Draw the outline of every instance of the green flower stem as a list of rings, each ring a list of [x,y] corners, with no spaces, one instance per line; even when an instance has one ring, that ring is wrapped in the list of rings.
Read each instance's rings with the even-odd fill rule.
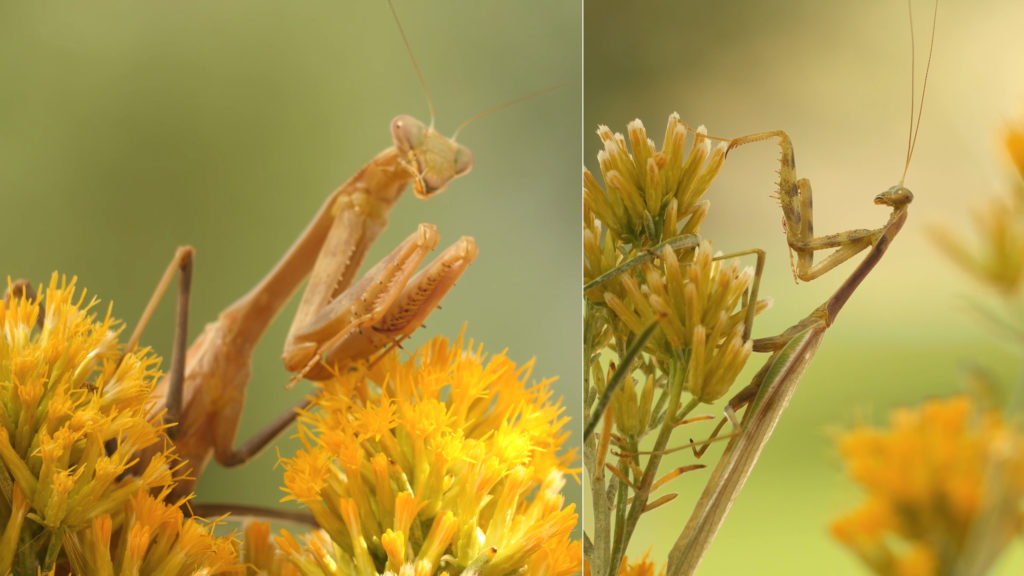
[[[647,249],[631,259],[625,261],[584,285],[583,292],[597,287],[612,279],[637,266],[658,257],[663,247],[670,246],[675,250],[694,248],[700,244],[701,239],[699,235],[693,234],[687,234],[672,238]]]
[[[647,504],[651,488],[656,478],[659,465],[665,449],[677,422],[687,416],[701,401],[693,396],[685,406],[679,408],[687,370],[686,363],[674,362],[670,365],[670,395],[663,421],[639,486],[633,497],[633,502],[623,524],[622,537],[616,539],[612,557],[611,567],[618,567],[621,563],[630,539]]]

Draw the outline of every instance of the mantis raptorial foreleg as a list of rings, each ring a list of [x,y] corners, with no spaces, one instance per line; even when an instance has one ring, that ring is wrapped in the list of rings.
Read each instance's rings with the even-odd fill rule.
[[[793,263],[793,276],[799,280],[810,281],[822,275],[875,243],[884,229],[858,229],[816,237],[813,230],[813,214],[812,191],[810,181],[804,178],[797,179],[794,149],[788,134],[780,130],[742,136],[731,141],[728,150],[750,143],[777,138],[781,149],[778,190],[778,196],[784,216],[783,223],[791,251],[797,255]],[[824,259],[814,264],[815,251],[836,249]]]
[[[418,327],[476,255],[476,247],[471,238],[465,238],[451,247],[413,280],[413,274],[427,253],[435,247],[439,238],[435,227],[423,223],[418,230],[364,276],[361,280],[322,303],[317,302],[316,313],[302,324],[294,323],[285,346],[284,361],[286,369],[296,373],[296,378],[305,377],[316,381],[331,377],[329,366],[367,357],[391,343],[405,337]],[[301,305],[295,320],[303,319],[308,312]]]

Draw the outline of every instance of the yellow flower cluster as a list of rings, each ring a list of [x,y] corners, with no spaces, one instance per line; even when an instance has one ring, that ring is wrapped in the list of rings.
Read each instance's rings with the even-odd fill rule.
[[[284,462],[287,499],[299,500],[309,508],[322,530],[304,537],[304,547],[287,532],[277,539],[277,546],[306,574],[482,574],[574,574],[580,571],[580,544],[569,539],[577,518],[572,506],[563,507],[562,485],[574,452],[563,452],[568,418],[559,403],[553,402],[548,380],[528,385],[532,364],[519,368],[503,354],[488,358],[461,337],[453,345],[443,338],[434,339],[405,362],[395,350],[371,366],[350,371],[324,383],[316,408],[300,416],[300,435],[306,448]],[[276,563],[260,527],[246,538],[262,541],[266,562]]]
[[[621,278],[625,298],[609,293],[605,296],[606,303],[635,335],[642,333],[647,326],[658,320],[663,330],[650,340],[649,348],[656,349],[659,357],[668,358],[677,357],[687,364],[686,389],[694,396],[707,403],[714,402],[726,393],[744,365],[752,350],[752,341],[744,339],[746,309],[742,305],[742,299],[750,285],[753,275],[751,269],[740,270],[735,259],[723,268],[712,256],[710,243],[703,241],[694,252],[692,262],[682,265],[671,247],[666,246],[659,252],[661,265],[644,267],[644,285],[629,275]],[[767,307],[767,302],[762,302],[761,310]]]
[[[867,491],[867,499],[859,508],[836,521],[831,528],[834,536],[852,550],[878,575],[907,575],[983,573],[1022,528],[1021,502],[1024,495],[1024,435],[1006,422],[997,411],[977,411],[966,395],[928,401],[917,408],[896,410],[891,417],[891,428],[884,430],[861,426],[841,436],[838,445],[850,476]]]
[[[688,247],[696,246],[694,237],[708,211],[709,202],[700,200],[721,168],[727,147],[724,141],[713,146],[702,126],[694,132],[694,141],[687,155],[686,142],[690,130],[674,113],[669,119],[662,151],[657,150],[638,119],[628,125],[629,141],[634,151],[631,155],[624,136],[601,126],[598,132],[606,148],[597,155],[606,189],[588,170],[584,168],[584,283],[589,284],[620,274],[619,267],[663,243],[676,241],[689,237]],[[585,298],[602,304],[606,290],[616,292],[614,282],[599,282],[585,292]]]
[[[637,399],[634,383],[626,381],[610,405],[622,432],[639,439],[647,432],[645,425],[660,420],[659,414],[649,414],[648,401],[664,405],[651,394],[653,388],[665,393],[672,387],[667,376],[674,373],[693,397],[702,402],[713,402],[726,394],[752,351],[747,322],[770,305],[770,301],[749,302],[753,277],[750,267],[742,271],[736,259],[725,262],[714,256],[710,243],[697,236],[710,205],[703,197],[724,163],[729,141],[708,137],[703,127],[691,131],[674,113],[669,119],[660,151],[637,119],[629,124],[626,137],[603,126],[597,131],[605,146],[598,156],[604,187],[591,172],[584,170],[584,277],[588,307],[585,322],[585,344],[591,356],[593,394],[604,394],[605,373],[596,360],[602,349],[613,349],[621,359],[638,336],[655,323],[661,325],[648,340],[634,369],[644,374],[645,392]]]
[[[84,290],[76,299],[74,280],[69,283],[54,274],[41,299],[46,308],[40,313],[40,300],[15,295],[0,303],[0,477],[0,573],[34,574],[41,571],[95,575],[238,573],[234,541],[214,537],[211,526],[183,517],[177,502],[162,502],[174,482],[173,449],[157,453],[143,471],[131,471],[138,451],[165,440],[162,429],[149,418],[151,392],[158,376],[159,358],[144,350],[122,354],[117,338],[121,326],[112,318],[110,308],[97,318],[95,298],[86,303]]]
[[[694,132],[694,143],[686,150],[686,141],[690,131],[675,113],[669,119],[662,148],[657,150],[653,141],[648,138],[643,125],[638,119],[627,126],[631,154],[623,135],[613,133],[604,125],[597,131],[606,148],[597,155],[606,189],[602,187],[588,170],[584,171],[584,203],[611,234],[615,244],[630,244],[638,247],[649,246],[680,234],[696,232],[708,206],[699,202],[720,170],[725,158],[728,143],[722,140],[713,145],[702,126]]]
[[[605,147],[598,155],[600,179],[584,168],[584,347],[587,363],[585,409],[588,430],[603,430],[588,438],[586,468],[590,474],[594,505],[594,570],[601,573],[653,573],[654,567],[642,562],[634,570],[623,562],[623,553],[641,515],[674,499],[672,492],[653,499],[652,493],[691,467],[680,468],[657,479],[661,455],[668,451],[672,433],[700,403],[711,403],[726,395],[754,348],[750,336],[753,317],[771,304],[756,298],[757,281],[751,268],[742,269],[736,258],[715,255],[710,241],[701,236],[701,226],[711,206],[704,197],[724,164],[730,141],[709,136],[703,127],[691,131],[674,113],[669,118],[660,150],[648,136],[640,120],[629,123],[626,137],[601,126],[597,132]],[[657,431],[654,445],[644,444],[645,437]],[[610,453],[619,459],[616,465],[605,462]],[[613,395],[608,393],[612,382],[619,383]]]

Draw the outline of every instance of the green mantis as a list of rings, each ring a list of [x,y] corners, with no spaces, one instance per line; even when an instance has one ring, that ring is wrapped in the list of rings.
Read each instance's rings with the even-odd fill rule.
[[[758,282],[764,263],[764,254],[758,251],[757,273],[741,308],[735,315],[743,318],[742,337],[753,350],[773,353],[749,385],[730,400],[726,409],[726,417],[704,445],[714,440],[726,422],[732,422],[735,430],[720,462],[708,480],[707,487],[669,559],[668,569],[672,574],[692,573],[756,461],[827,330],[850,297],[878,263],[905,222],[914,195],[900,183],[875,197],[875,203],[892,208],[888,223],[876,230],[859,230],[827,236],[825,241],[813,237],[810,212],[801,210],[799,190],[809,190],[809,183],[785,175],[796,175],[791,145],[785,133],[775,132],[767,136],[779,136],[788,152],[789,166],[783,165],[783,184],[792,188],[780,190],[780,197],[793,199],[787,218],[787,229],[802,225],[805,234],[790,236],[790,246],[806,264],[798,264],[801,270],[813,269],[819,275],[869,246],[868,255],[832,296],[803,319],[777,336],[750,340],[750,327],[757,301]],[[672,393],[654,452],[648,452],[654,465],[649,464],[626,519],[627,526],[633,526],[646,506],[646,498],[654,482],[653,472],[676,420],[688,414],[701,400],[696,396],[682,407],[679,394],[681,380],[699,378],[689,366],[699,358],[694,352],[683,356],[682,362],[670,377]],[[621,365],[607,385],[585,430],[585,440],[589,440],[613,392],[630,373],[636,355],[655,331],[656,322],[638,335],[621,359]],[[588,284],[589,289],[605,284],[615,274],[621,274],[655,258],[670,259],[674,250],[691,250],[699,239],[693,235],[682,235],[622,264]],[[837,248],[820,266],[813,267],[813,252],[825,248]],[[765,133],[730,141],[729,147],[765,138]],[[746,409],[742,423],[734,415],[745,405]],[[704,451],[693,444],[694,453],[699,456]]]
[[[728,418],[740,432],[731,438],[719,463],[712,473],[689,521],[669,555],[670,573],[689,574],[694,571],[748,477],[821,342],[826,331],[855,290],[878,263],[907,219],[907,208],[913,197],[909,190],[899,184],[876,197],[876,202],[893,207],[889,221],[874,241],[868,254],[834,294],[805,318],[778,336],[755,341],[755,349],[775,350],[750,383],[730,400],[725,409]],[[745,405],[746,409],[742,421],[736,422],[735,412]]]
[[[669,553],[668,574],[693,574],[756,462],[828,329],[851,296],[879,262],[905,223],[913,194],[901,182],[875,197],[874,203],[891,207],[892,211],[887,224],[876,230],[858,230],[814,238],[810,214],[812,188],[806,179],[796,180],[792,145],[785,133],[778,131],[740,138],[731,142],[729,148],[770,137],[778,137],[783,151],[780,172],[780,194],[788,243],[797,256],[794,266],[794,276],[804,280],[814,279],[870,246],[868,254],[830,298],[803,319],[778,336],[754,340],[754,350],[773,352],[750,384],[731,399],[724,412],[739,432],[731,438],[720,461],[712,473],[689,521]],[[911,125],[904,175],[909,166],[920,123],[920,108],[915,125],[912,104]],[[825,259],[814,266],[813,252],[827,248],[837,249]],[[742,421],[737,424],[735,414],[745,404],[746,408]],[[929,57],[922,94],[922,105],[931,61]],[[932,25],[933,45],[937,4]]]
[[[868,255],[827,301],[779,335],[748,340],[753,350],[772,354],[749,386],[729,401],[725,418],[707,442],[714,440],[725,423],[734,422],[723,458],[713,472],[691,518],[673,548],[667,568],[669,574],[692,574],[753,466],[830,325],[866,276],[874,269],[905,222],[913,195],[901,182],[875,197],[875,203],[893,210],[884,226],[821,236],[814,234],[810,181],[797,177],[793,144],[786,132],[773,131],[727,140],[727,153],[748,143],[777,138],[781,151],[778,198],[782,209],[794,276],[799,280],[813,280],[867,249]],[[697,402],[682,403],[676,390],[685,382],[687,390],[692,392],[693,370],[688,367],[704,350],[681,348],[674,358],[664,351],[657,361],[682,365],[671,374],[662,388],[673,392],[666,402],[659,398],[657,407],[668,406],[659,415],[665,420],[652,450],[639,450],[625,445],[627,433],[612,438],[624,456],[616,472],[619,483],[631,489],[628,505],[602,500],[603,472],[590,467],[595,486],[595,506],[611,510],[595,523],[597,536],[591,549],[606,574],[616,569],[624,554],[624,545],[618,541],[622,535],[628,540],[641,513],[664,502],[662,498],[647,503],[655,478],[658,459],[667,451],[665,440],[674,424],[683,422]],[[605,289],[605,301],[614,306],[620,320],[630,324],[633,336],[619,351],[620,364],[614,366],[597,406],[601,407],[617,386],[642,368],[648,379],[650,360],[634,365],[628,352],[639,350],[652,335],[629,316],[630,311],[621,305],[619,295]],[[640,188],[644,181],[636,177],[630,182],[623,174],[643,174],[645,164],[661,168],[672,164],[643,150],[643,139],[630,133],[631,148],[642,151],[635,169],[621,160],[615,160],[614,171],[602,169],[608,189],[629,190],[630,185]],[[660,258],[655,249],[613,268],[605,267],[586,289],[593,289],[645,261]],[[586,446],[602,466],[611,427],[606,415],[605,432],[599,440]],[[683,255],[701,241],[697,232],[690,236],[678,236],[672,240]],[[647,418],[649,390],[645,389],[627,392],[639,401],[641,416]],[[616,530],[611,554],[600,556],[610,540],[601,533],[614,520]],[[912,109],[905,175],[917,133]],[[749,291],[743,305],[748,319],[752,317],[756,291]],[[654,301],[657,292],[653,287],[645,292],[626,290],[634,298],[651,294],[652,308],[661,309]],[[585,430],[590,434],[599,428],[600,410],[595,411]],[[650,325],[667,323],[663,316],[642,316]],[[660,177],[654,168],[648,168],[647,182],[657,184]],[[650,456],[640,479],[640,455]],[[735,415],[742,407],[747,407],[741,423]],[[815,262],[816,252],[834,251]],[[748,321],[743,335],[750,335]],[[668,151],[670,138],[667,134],[665,147]]]

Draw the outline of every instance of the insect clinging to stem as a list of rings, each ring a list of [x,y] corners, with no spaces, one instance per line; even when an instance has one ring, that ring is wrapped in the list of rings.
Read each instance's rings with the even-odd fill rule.
[[[783,149],[780,173],[780,194],[789,246],[797,256],[793,271],[797,278],[807,280],[815,278],[868,247],[868,254],[830,298],[801,320],[778,336],[754,339],[754,350],[772,353],[750,384],[730,399],[725,409],[726,417],[711,435],[714,439],[726,421],[732,422],[735,430],[719,462],[710,477],[689,521],[670,552],[668,566],[669,575],[690,574],[694,572],[759,457],[826,332],[850,297],[879,262],[905,223],[913,194],[904,185],[919,130],[937,19],[938,5],[937,0],[933,16],[929,54],[916,121],[914,115],[915,93],[912,82],[910,126],[904,170],[899,182],[875,197],[874,203],[892,208],[887,224],[875,230],[858,230],[814,238],[810,215],[810,184],[806,179],[796,180],[792,146],[787,135],[781,131],[762,133],[733,140],[729,148],[777,136]],[[825,259],[814,266],[813,252],[829,248],[837,249]],[[736,420],[736,412],[746,406],[741,422]],[[911,9],[911,39],[913,47],[913,18]]]

